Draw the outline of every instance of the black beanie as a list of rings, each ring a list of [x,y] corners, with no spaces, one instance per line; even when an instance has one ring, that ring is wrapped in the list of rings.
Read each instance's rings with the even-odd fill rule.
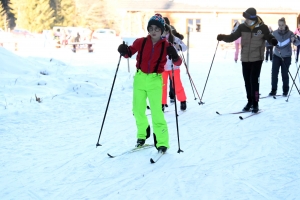
[[[156,14],[150,18],[149,22],[148,20],[147,31],[148,29],[151,25],[155,25],[161,29],[161,35],[164,32],[165,28],[165,21],[161,14],[157,14],[159,13]]]
[[[249,8],[244,12],[243,13],[243,17],[247,19],[256,21],[257,20],[256,9],[254,8]]]

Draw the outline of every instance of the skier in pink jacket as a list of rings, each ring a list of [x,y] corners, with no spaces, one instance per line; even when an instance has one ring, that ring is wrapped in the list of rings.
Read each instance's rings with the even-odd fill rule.
[[[239,53],[239,49],[241,42],[241,37],[236,40],[235,41],[235,54],[234,58],[235,62],[237,62]],[[232,33],[236,31],[237,27],[241,24],[237,21],[236,21],[233,27]]]

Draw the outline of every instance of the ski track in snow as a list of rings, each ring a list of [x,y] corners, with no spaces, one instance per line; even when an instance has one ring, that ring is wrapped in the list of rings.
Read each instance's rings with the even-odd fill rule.
[[[144,199],[268,199],[272,200],[291,199],[299,199],[300,174],[299,169],[300,162],[299,109],[299,95],[294,89],[288,103],[282,98],[268,98],[260,100],[260,108],[265,109],[263,113],[245,120],[240,120],[237,115],[216,115],[216,110],[222,113],[238,111],[246,104],[241,64],[233,62],[233,50],[224,51],[218,50],[203,98],[205,105],[198,105],[199,99],[195,100],[184,67],[181,67],[182,80],[188,97],[187,104],[188,108],[186,112],[178,111],[180,146],[184,153],[177,154],[178,146],[175,112],[166,112],[165,116],[169,129],[171,149],[156,163],[151,165],[149,160],[157,154],[156,148],[152,148],[111,159],[106,154],[116,154],[134,147],[136,140],[136,128],[132,110],[132,88],[135,60],[130,59],[131,73],[127,73],[127,61],[122,58],[99,144],[103,145],[96,148],[97,141],[118,60],[118,56],[114,49],[107,52],[96,51],[92,54],[81,52],[74,54],[68,51],[60,50],[50,52],[53,59],[50,63],[47,52],[32,52],[19,58],[0,47],[0,58],[10,58],[16,62],[4,60],[8,67],[0,72],[1,85],[0,96],[0,125],[1,145],[0,158],[0,199]],[[190,73],[201,96],[214,51],[201,52],[193,49],[190,56]],[[260,92],[263,96],[269,92],[271,63],[264,63],[262,68]],[[35,101],[35,94],[43,99],[41,104]],[[50,75],[42,76],[39,71],[47,71]],[[290,67],[292,75],[296,73],[295,67]],[[174,110],[175,105],[169,105],[168,110]],[[147,141],[150,145],[153,141],[152,135]],[[147,117],[151,125],[151,114]],[[280,80],[277,88],[281,88]],[[103,57],[104,53],[110,56]]]

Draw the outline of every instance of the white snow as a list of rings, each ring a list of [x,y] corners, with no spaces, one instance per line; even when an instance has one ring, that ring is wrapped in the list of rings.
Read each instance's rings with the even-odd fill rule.
[[[126,59],[122,58],[100,139],[101,146],[95,148],[98,138],[119,57],[115,46],[105,46],[90,54],[85,51],[79,51],[75,54],[68,49],[44,49],[21,51],[16,54],[0,47],[0,181],[0,199],[152,199],[221,199],[248,199],[291,200],[300,199],[300,128],[299,124],[300,96],[294,87],[288,102],[282,97],[261,99],[259,105],[265,112],[242,121],[235,115],[218,116],[215,112],[225,113],[241,110],[246,103],[246,97],[240,63],[234,63],[233,50],[224,50],[218,49],[203,97],[204,105],[198,105],[199,98],[195,101],[188,77],[185,72],[185,66],[181,67],[182,80],[188,97],[188,110],[178,116],[180,143],[180,148],[185,152],[178,154],[176,122],[174,112],[165,113],[170,135],[170,148],[157,164],[150,164],[150,158],[156,156],[157,151],[153,148],[111,159],[107,153],[114,155],[133,148],[136,142],[136,129],[135,120],[132,114],[132,85],[135,68],[135,59],[129,59],[130,72],[128,72]],[[191,50],[190,58],[190,73],[201,96],[217,43],[208,48]],[[262,63],[260,93],[264,96],[270,92],[271,73],[271,63]],[[290,69],[292,75],[296,75],[296,66],[293,60]],[[279,75],[278,93],[281,93],[281,76]],[[41,103],[36,102],[35,95],[41,99]],[[146,142],[153,143],[152,135]],[[297,77],[296,82],[299,89],[300,85]]]

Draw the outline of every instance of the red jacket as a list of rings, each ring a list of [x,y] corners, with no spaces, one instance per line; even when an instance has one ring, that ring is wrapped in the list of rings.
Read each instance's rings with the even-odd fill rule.
[[[167,46],[171,45],[166,39],[162,39],[153,45],[150,34],[149,36],[148,34],[147,38],[143,51],[142,59],[140,67],[139,66],[140,62],[140,57],[141,57],[140,53],[144,39],[145,38],[139,38],[135,40],[133,44],[129,46],[129,50],[131,53],[131,55],[133,55],[137,52],[139,53],[138,54],[136,58],[137,62],[136,66],[138,70],[140,68],[141,68],[142,72],[147,73],[154,73],[156,65],[161,53],[162,43],[165,42],[163,54],[162,55],[161,60],[158,66],[157,73],[162,73],[164,70],[164,66],[167,60]],[[179,56],[178,61],[174,62],[174,65],[179,66],[181,65],[182,61]],[[128,55],[124,56],[128,58]]]

